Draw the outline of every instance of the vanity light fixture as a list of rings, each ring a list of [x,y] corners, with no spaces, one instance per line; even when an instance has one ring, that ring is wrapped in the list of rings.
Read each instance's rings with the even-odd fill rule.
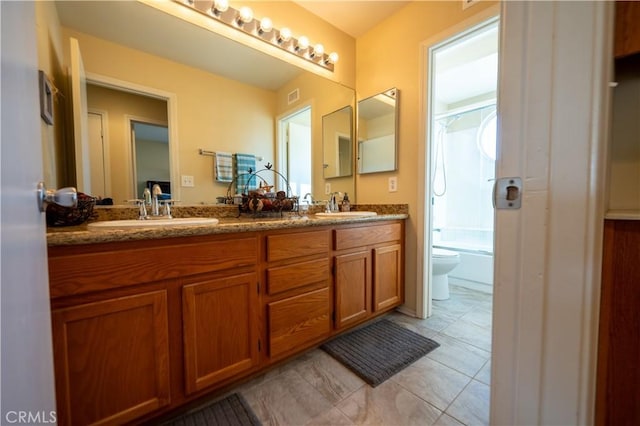
[[[236,18],[237,25],[241,27],[252,22],[253,20],[253,12],[251,8],[245,6],[241,8],[237,14],[237,20]]]
[[[228,10],[229,6],[228,0],[215,0],[211,8],[211,13],[215,16],[220,16],[220,15]]]
[[[278,45],[283,45],[290,41],[292,34],[289,28],[285,27],[280,30],[277,40]]]
[[[318,57],[323,58],[324,56],[324,46],[321,44],[316,44],[313,48],[313,49],[309,54],[310,58],[316,58]]]
[[[229,26],[297,56],[330,71],[334,71],[334,66],[339,57],[337,53],[326,54],[323,45],[318,43],[311,47],[309,40],[305,35],[296,39],[289,28],[284,27],[279,30],[273,27],[272,21],[267,16],[260,19],[254,18],[253,11],[247,6],[235,9],[229,5],[229,0],[214,0],[210,2],[189,0],[173,0],[176,2],[208,16]]]
[[[309,46],[309,41],[307,37],[305,36],[300,36],[297,41],[297,44],[295,48],[296,52],[306,50]]]
[[[273,28],[271,19],[267,17],[264,17],[260,22],[259,29],[258,29],[260,36],[264,33],[270,33]]]

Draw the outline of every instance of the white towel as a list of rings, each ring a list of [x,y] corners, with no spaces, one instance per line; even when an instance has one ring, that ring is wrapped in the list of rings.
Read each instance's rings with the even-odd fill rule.
[[[233,165],[232,154],[227,152],[215,152],[214,164],[215,178],[217,182],[232,182],[233,178]]]

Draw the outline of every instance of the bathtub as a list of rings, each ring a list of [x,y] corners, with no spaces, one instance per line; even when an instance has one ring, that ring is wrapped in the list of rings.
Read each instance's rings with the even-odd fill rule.
[[[460,286],[487,293],[493,293],[493,256],[491,247],[485,247],[473,246],[461,247],[459,243],[452,244],[448,244],[441,241],[432,246],[435,247],[457,252],[460,257],[460,264],[453,270],[449,274],[449,283]]]

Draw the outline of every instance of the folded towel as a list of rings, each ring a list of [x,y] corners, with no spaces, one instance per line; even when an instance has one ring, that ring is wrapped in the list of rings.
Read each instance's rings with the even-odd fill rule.
[[[236,184],[236,193],[244,193],[247,191],[257,189],[257,178],[251,174],[256,172],[256,155],[235,153],[235,162]]]
[[[215,155],[214,162],[215,180],[218,182],[232,182],[233,178],[233,169],[232,154],[227,152],[216,152]]]

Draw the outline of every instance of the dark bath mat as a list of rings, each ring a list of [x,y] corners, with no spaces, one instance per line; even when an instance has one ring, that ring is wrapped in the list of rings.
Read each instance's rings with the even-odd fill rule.
[[[383,319],[347,334],[338,337],[322,345],[322,349],[339,361],[370,385],[375,387],[414,362],[440,345],[436,342],[400,326],[388,320]]]
[[[235,393],[221,400],[201,408],[196,411],[189,412],[164,424],[164,426],[260,426],[260,422],[243,397],[239,394]]]

